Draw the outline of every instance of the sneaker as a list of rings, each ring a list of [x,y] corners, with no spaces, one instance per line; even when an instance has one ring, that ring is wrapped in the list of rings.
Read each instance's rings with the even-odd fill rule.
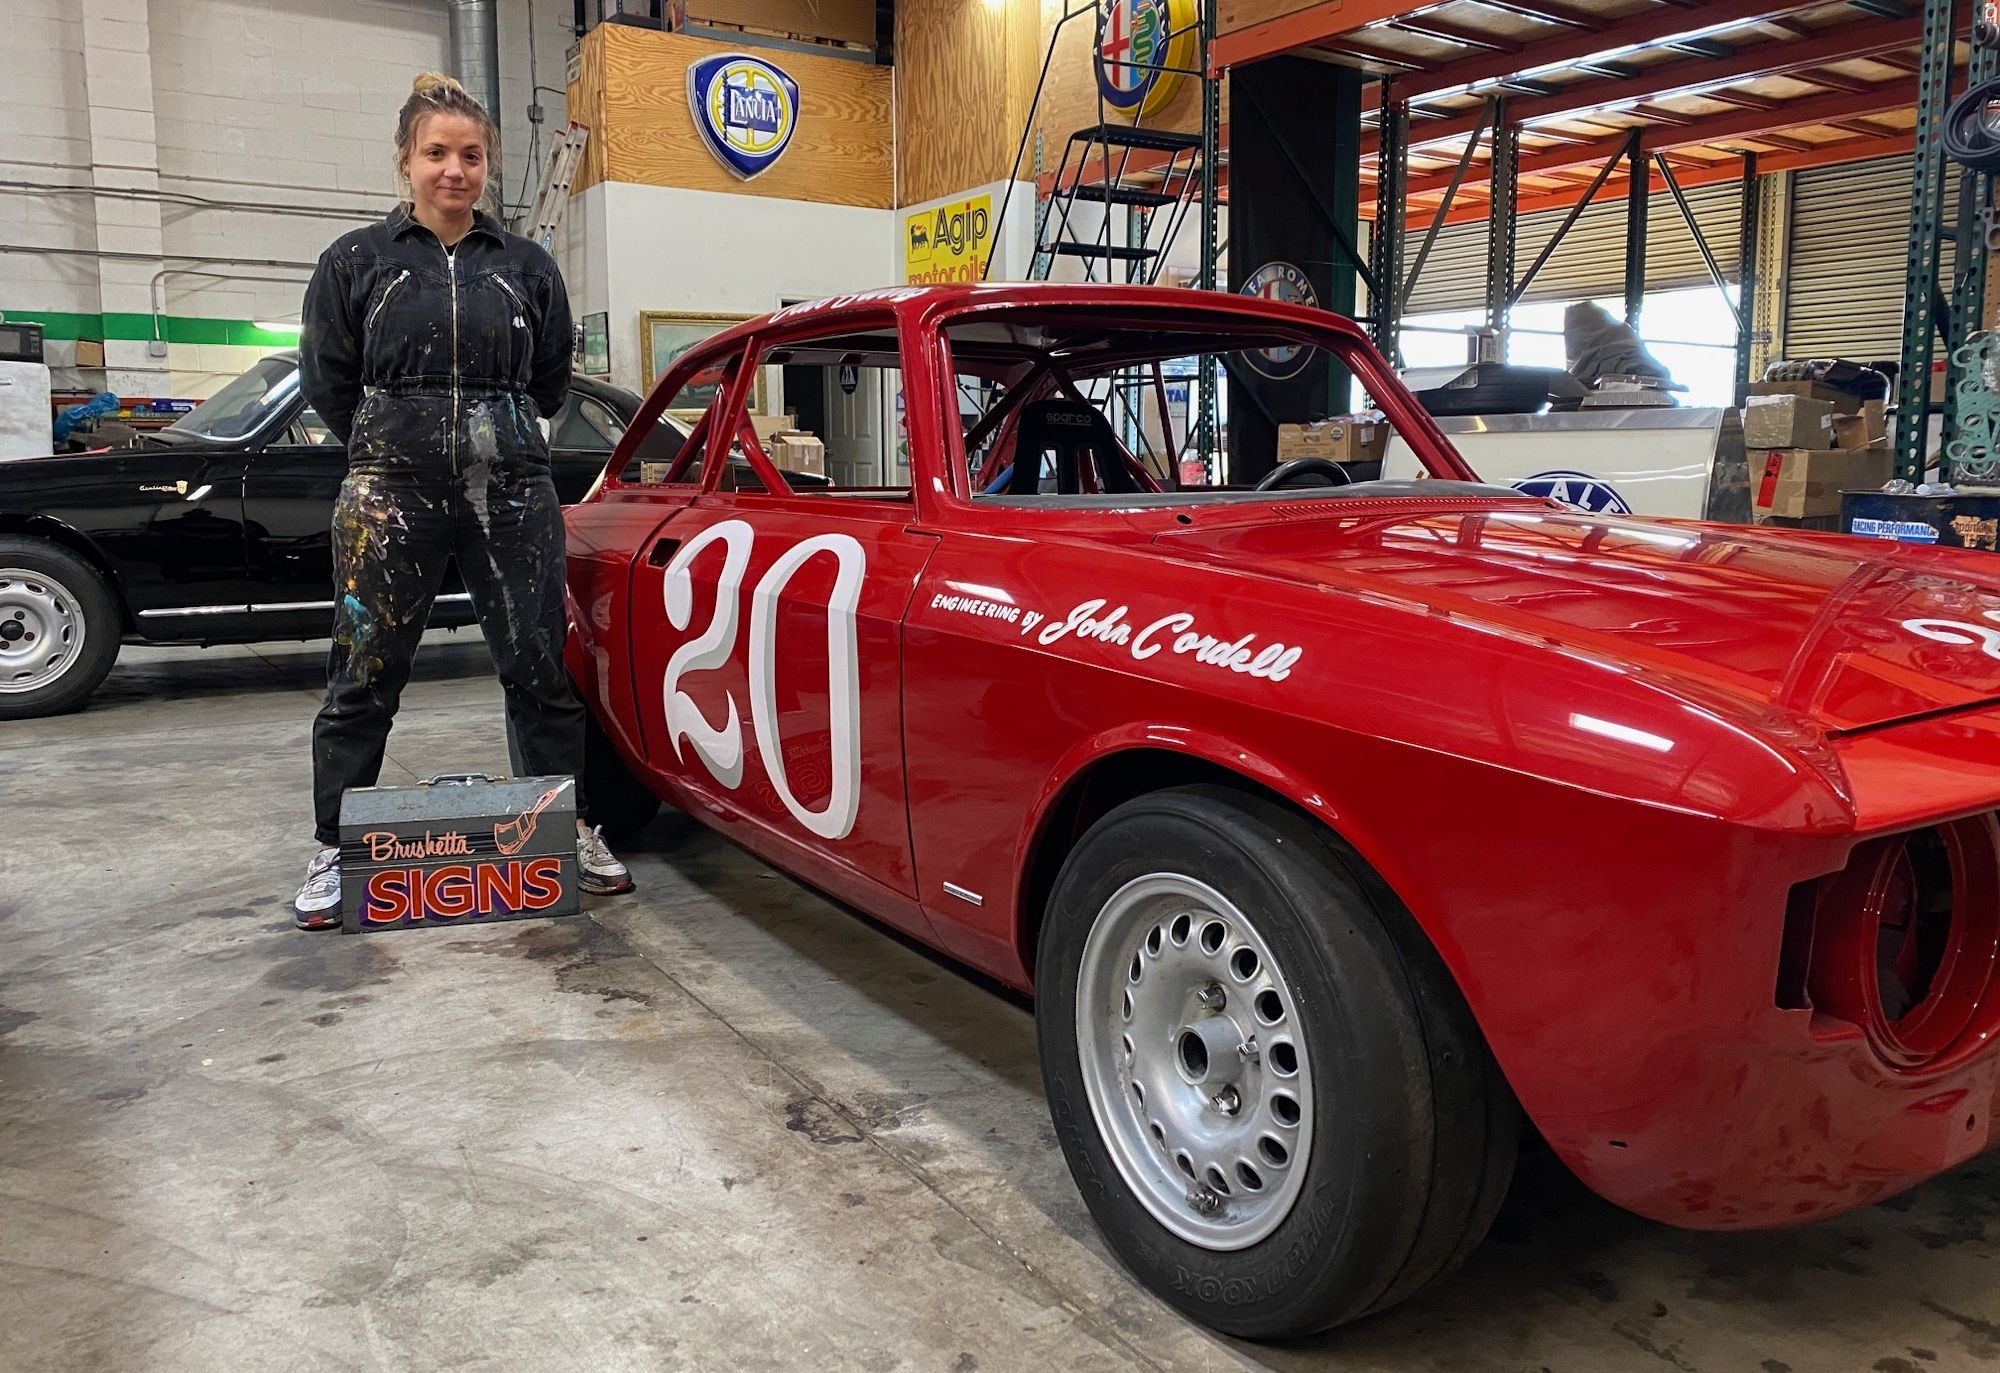
[[[579,884],[582,891],[593,894],[614,894],[632,890],[634,885],[627,867],[612,854],[598,826],[579,832],[578,839]]]
[[[295,900],[295,923],[299,929],[316,931],[339,928],[341,924],[341,886],[340,849],[329,846],[321,849],[309,864],[305,880]]]

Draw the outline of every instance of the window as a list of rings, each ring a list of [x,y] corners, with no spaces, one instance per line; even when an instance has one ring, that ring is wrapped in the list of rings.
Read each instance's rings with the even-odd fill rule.
[[[1687,390],[1678,397],[1685,406],[1727,406],[1734,403],[1736,322],[1726,298],[1711,286],[1651,292],[1643,300],[1640,333],[1646,348]],[[1484,311],[1476,309],[1407,317],[1400,325],[1399,340],[1405,363],[1412,367],[1450,366],[1466,361],[1465,327],[1484,324]],[[1567,364],[1563,334],[1564,302],[1547,301],[1520,305],[1512,311],[1507,360],[1516,364],[1563,369]],[[1622,319],[1625,301],[1619,297],[1598,299],[1595,303]]]
[[[1343,485],[1373,478],[1379,469],[1381,426],[1367,426],[1369,445],[1335,446],[1323,431],[1310,443],[1283,428],[1346,415],[1351,380],[1340,341],[1313,344],[1256,322],[1161,323],[1156,316],[1113,321],[1098,313],[1068,319],[1053,310],[1025,310],[1016,318],[986,318],[949,327],[967,487],[976,499],[1094,498],[1245,487],[1296,456],[1324,456],[1325,467],[1296,473],[1286,489]],[[1191,446],[1204,355],[1216,360],[1221,443],[1198,453]]]
[[[229,441],[243,439],[258,430],[295,396],[299,383],[296,361],[274,356],[263,358],[160,433],[168,437],[198,441]]]
[[[637,484],[700,485],[703,479],[702,451],[685,454],[686,443],[707,411],[718,407],[725,390],[724,383],[742,357],[737,353],[701,369],[666,403],[655,424],[640,437],[620,475],[620,481]],[[702,448],[708,446],[705,427]],[[684,470],[676,470],[684,462]]]
[[[287,432],[286,442],[295,446],[339,446],[339,441],[313,408],[307,407],[292,423]]]
[[[551,447],[576,451],[608,453],[615,447],[624,429],[623,421],[606,405],[594,397],[572,390],[550,426],[549,442]]]
[[[778,369],[782,383],[777,415],[751,419],[756,443],[783,474],[791,492],[882,499],[907,499],[911,483],[898,338],[893,328],[774,344],[757,360],[760,367]],[[736,490],[760,489],[746,457],[731,466]]]

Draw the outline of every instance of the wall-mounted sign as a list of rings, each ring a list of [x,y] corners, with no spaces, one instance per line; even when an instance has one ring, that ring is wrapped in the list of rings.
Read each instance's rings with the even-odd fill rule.
[[[1196,56],[1197,28],[1194,0],[1102,0],[1098,11],[1095,65],[1098,84],[1106,102],[1126,114],[1150,115],[1165,107],[1177,95]]]
[[[597,312],[582,316],[578,323],[573,360],[575,369],[587,375],[606,376],[611,372],[608,351],[608,312]]]
[[[983,280],[992,249],[991,195],[982,194],[935,208],[913,212],[905,216],[904,227],[906,251],[905,281],[912,284],[973,283]]]
[[[1289,262],[1273,261],[1259,268],[1247,277],[1240,294],[1315,308],[1319,305],[1317,294],[1305,272]],[[1250,351],[1245,355],[1251,366],[1260,373],[1274,380],[1284,380],[1298,373],[1305,364],[1307,350],[1296,345]]]
[[[739,52],[712,56],[689,65],[687,76],[689,104],[695,125],[714,156],[737,177],[748,180],[769,169],[785,151],[797,127],[800,91],[795,81],[771,63]]]

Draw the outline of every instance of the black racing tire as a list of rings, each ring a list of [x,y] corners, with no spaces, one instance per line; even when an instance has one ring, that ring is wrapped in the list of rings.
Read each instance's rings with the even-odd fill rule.
[[[591,823],[601,826],[607,838],[620,843],[639,832],[656,817],[663,804],[627,767],[593,713],[586,706],[585,788]]]
[[[0,535],[0,720],[48,717],[80,709],[108,674],[118,654],[122,637],[122,618],[114,592],[101,573],[73,551],[38,537]],[[70,650],[46,659],[36,652],[36,644],[70,643]]]
[[[1412,916],[1356,853],[1326,828],[1252,793],[1221,786],[1191,786],[1144,795],[1109,812],[1081,838],[1058,876],[1038,943],[1036,1016],[1044,1083],[1056,1131],[1074,1178],[1109,1245],[1146,1286],[1195,1320],[1248,1340],[1301,1337],[1394,1305],[1446,1277],[1484,1237],[1505,1195],[1521,1133],[1520,1113],[1456,985]],[[1129,892],[1188,878],[1222,895],[1255,929],[1221,942],[1224,980],[1207,984],[1247,1003],[1252,993],[1225,987],[1233,940],[1258,940],[1290,992],[1279,1022],[1267,1022],[1260,1073],[1278,1071],[1280,1040],[1294,1034],[1306,1065],[1310,1137],[1285,1166],[1305,1168],[1298,1179],[1272,1173],[1261,1185],[1296,1189],[1288,1209],[1253,1195],[1247,1178],[1227,1199],[1207,1191],[1211,1214],[1196,1211],[1194,1186],[1174,1220],[1183,1227],[1264,1204],[1268,1234],[1234,1243],[1193,1243],[1156,1215],[1179,1182],[1164,1166],[1176,1138],[1151,1127],[1161,1154],[1148,1162],[1145,1130],[1114,1154],[1117,1127],[1097,1117],[1086,1084],[1077,988],[1107,966],[1134,991],[1154,935],[1142,932],[1129,953],[1111,930],[1166,930],[1151,912],[1121,925]],[[1259,1093],[1288,1084],[1241,1069],[1249,1129],[1298,1109]],[[1208,1095],[1162,1107],[1181,1080],[1154,1075],[1154,1104],[1131,1107],[1138,1120],[1168,1110],[1205,1127]],[[1134,1052],[1091,1077],[1120,1110],[1135,1078],[1155,1073]],[[1133,997],[1125,995],[1122,1029],[1159,1053],[1178,1031],[1134,1020]],[[1195,976],[1158,961],[1158,994],[1178,1006],[1171,976]],[[1120,1168],[1119,1158],[1152,1179],[1150,1200]],[[1106,935],[1085,969],[1092,931],[1102,920]],[[1120,1026],[1091,1033],[1112,1043]]]

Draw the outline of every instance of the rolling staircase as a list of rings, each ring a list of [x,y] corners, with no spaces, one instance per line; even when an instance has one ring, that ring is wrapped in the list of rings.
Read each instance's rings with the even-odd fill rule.
[[[1200,190],[1201,135],[1102,122],[1073,132],[1067,139],[1052,194],[1041,213],[1036,256],[1030,275],[1033,280],[1047,280],[1057,258],[1074,258],[1083,262],[1086,281],[1116,281],[1121,266],[1125,283],[1155,284],[1164,266],[1165,255]],[[1077,237],[1074,212],[1080,203],[1104,208],[1098,231],[1089,237]],[[1128,231],[1121,243],[1113,231],[1120,210],[1127,212]],[[1155,219],[1164,210],[1164,232],[1154,234]]]

